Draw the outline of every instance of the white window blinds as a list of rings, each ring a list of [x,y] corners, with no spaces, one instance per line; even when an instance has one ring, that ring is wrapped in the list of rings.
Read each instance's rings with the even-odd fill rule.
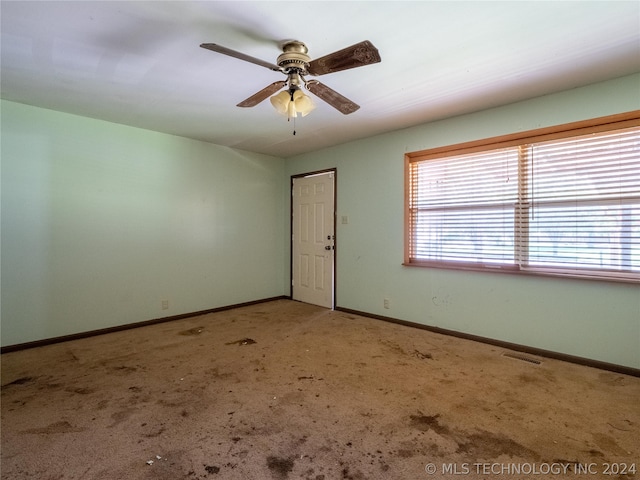
[[[548,140],[532,137],[519,142],[502,142],[499,147],[489,144],[472,152],[451,150],[444,157],[430,156],[425,159],[409,160],[407,172],[407,249],[405,264],[460,268],[501,269],[558,275],[580,276],[640,281],[640,127],[633,127]]]
[[[640,273],[640,129],[635,128],[531,145],[531,159],[528,166],[531,180],[529,223],[529,257],[524,266],[575,269],[577,274],[587,270],[600,270],[615,273],[633,272]]]
[[[494,263],[499,264],[514,264],[514,207],[518,195],[517,147],[494,151],[411,163],[411,223],[412,227],[411,258],[418,260],[447,261],[474,264]]]

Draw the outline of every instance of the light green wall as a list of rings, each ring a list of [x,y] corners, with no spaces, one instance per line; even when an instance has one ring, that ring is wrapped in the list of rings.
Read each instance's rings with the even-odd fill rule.
[[[377,136],[285,160],[4,101],[1,105],[1,327],[2,346],[207,309],[289,293],[289,176],[327,168],[337,167],[338,216],[349,215],[349,225],[337,224],[337,302],[338,306],[628,366],[640,368],[640,287],[635,285],[403,267],[403,156],[406,152],[640,109],[640,74],[536,99]],[[391,309],[383,309],[384,297],[391,298]],[[164,299],[169,300],[170,310],[160,309]]]
[[[283,295],[287,267],[285,233],[288,217],[285,188],[284,160],[158,133],[3,101],[1,105],[1,296],[2,346],[15,344]],[[169,309],[162,310],[162,300],[169,300]]]
[[[640,74],[614,80],[489,110],[431,123],[342,145],[287,159],[286,172],[290,175],[336,167],[337,173],[336,301],[337,306],[477,335],[640,369],[640,286],[629,284],[428,269],[402,266],[403,250],[404,153],[440,146],[640,109]],[[384,297],[390,298],[390,309],[383,309]],[[344,214],[350,218],[345,226],[339,221]]]

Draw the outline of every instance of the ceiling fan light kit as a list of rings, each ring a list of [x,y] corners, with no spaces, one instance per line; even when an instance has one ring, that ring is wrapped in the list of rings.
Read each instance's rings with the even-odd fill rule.
[[[289,119],[308,114],[316,107],[310,97],[301,90],[301,85],[327,103],[346,115],[354,112],[361,107],[317,80],[305,80],[306,75],[317,76],[376,63],[381,61],[378,51],[369,41],[364,41],[315,60],[310,59],[307,46],[302,42],[295,40],[281,42],[282,53],[278,56],[276,65],[216,44],[206,43],[199,45],[204,48],[286,74],[287,80],[273,83],[238,104],[239,107],[253,107],[269,97],[271,103],[279,114],[286,115]],[[279,92],[284,87],[288,88]]]
[[[302,116],[303,117],[310,113],[315,107],[315,105],[309,96],[305,95],[299,88],[294,90],[284,90],[275,95],[270,98],[271,104],[273,105],[277,112],[288,117],[289,119],[298,116]]]
[[[269,99],[278,113],[285,115],[290,119],[297,116],[305,116],[312,111],[315,107],[314,103],[309,96],[305,95],[301,89],[300,85],[305,83],[303,79],[298,71],[291,71],[288,75],[288,80],[284,83],[288,84],[288,89],[281,91]]]

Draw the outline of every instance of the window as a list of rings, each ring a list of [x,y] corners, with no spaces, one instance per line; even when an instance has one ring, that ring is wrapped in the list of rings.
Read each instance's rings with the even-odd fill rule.
[[[627,114],[503,137],[408,154],[406,158],[406,228],[405,265],[505,271],[632,281],[640,281],[640,111]]]

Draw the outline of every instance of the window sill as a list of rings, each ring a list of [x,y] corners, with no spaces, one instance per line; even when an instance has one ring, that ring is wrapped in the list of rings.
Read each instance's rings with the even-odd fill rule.
[[[511,265],[480,266],[472,264],[454,264],[443,262],[403,262],[402,265],[408,267],[412,267],[464,271],[468,271],[484,273],[495,273],[539,277],[547,277],[568,279],[633,284],[640,285],[640,276],[633,277],[629,274],[618,274],[604,275],[598,272],[581,272],[554,270],[550,269],[532,268],[523,269],[517,266]]]

